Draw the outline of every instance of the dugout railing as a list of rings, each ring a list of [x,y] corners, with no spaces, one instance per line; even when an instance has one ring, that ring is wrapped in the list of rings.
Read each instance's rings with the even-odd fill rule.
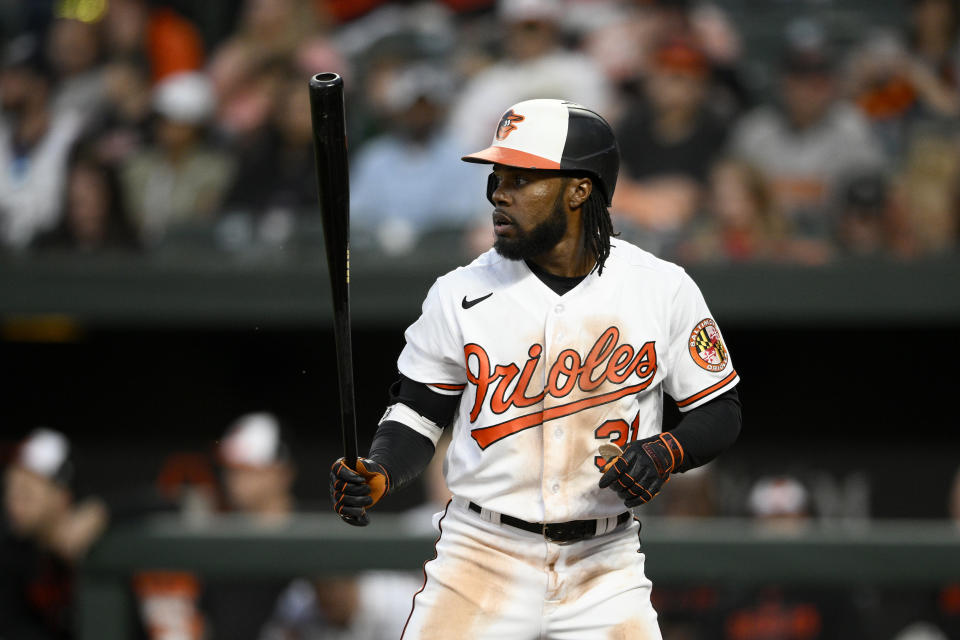
[[[392,514],[377,514],[371,527],[352,528],[329,515],[299,515],[283,527],[261,528],[228,516],[190,523],[176,517],[159,517],[111,529],[95,546],[82,564],[78,579],[77,620],[80,640],[127,640],[134,633],[131,576],[142,570],[190,570],[202,576],[229,578],[317,576],[372,569],[418,570],[424,561],[433,556],[434,533],[411,533],[404,528],[405,521]],[[871,585],[905,587],[937,587],[960,578],[960,528],[951,523],[936,521],[847,521],[812,525],[795,529],[773,529],[743,520],[684,519],[680,520],[645,519],[641,535],[648,574],[655,583],[683,583],[687,582],[746,585],[768,582],[837,587]]]

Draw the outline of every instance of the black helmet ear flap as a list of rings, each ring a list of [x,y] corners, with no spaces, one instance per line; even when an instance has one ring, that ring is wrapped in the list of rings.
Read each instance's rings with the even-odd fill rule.
[[[498,180],[497,175],[491,172],[488,176],[487,181],[486,196],[488,200],[491,204],[495,204],[492,197],[494,192],[498,185]]]

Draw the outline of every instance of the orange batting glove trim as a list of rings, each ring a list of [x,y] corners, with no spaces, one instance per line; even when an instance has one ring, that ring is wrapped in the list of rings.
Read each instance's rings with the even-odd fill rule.
[[[365,478],[371,490],[370,496],[373,501],[370,506],[375,505],[390,489],[391,482],[388,474],[383,466],[371,460],[363,459],[358,458],[356,462],[357,467],[356,472]],[[368,470],[368,466],[372,468]]]
[[[671,456],[672,461],[670,467],[666,472],[671,473],[677,469],[683,462],[685,454],[681,445],[671,433],[667,432],[660,435],[660,440],[663,442]]]

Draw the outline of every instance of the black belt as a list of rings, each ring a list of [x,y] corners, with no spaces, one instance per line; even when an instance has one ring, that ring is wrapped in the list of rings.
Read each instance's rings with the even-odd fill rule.
[[[579,520],[560,523],[532,523],[504,514],[500,514],[500,522],[504,524],[530,532],[542,535],[547,539],[553,542],[573,542],[596,536],[597,520]],[[616,528],[627,522],[632,516],[628,511],[617,516]],[[475,503],[470,502],[468,506],[473,511],[481,514],[482,508]]]

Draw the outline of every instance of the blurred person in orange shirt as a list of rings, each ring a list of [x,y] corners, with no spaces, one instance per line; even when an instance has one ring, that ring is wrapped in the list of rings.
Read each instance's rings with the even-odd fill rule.
[[[75,472],[70,443],[62,433],[39,427],[20,444],[12,462],[4,471],[3,517],[0,521],[0,637],[18,640],[65,640],[73,637],[72,626],[74,587],[74,567],[104,530],[108,520],[107,509],[100,500],[90,497],[79,501],[75,489]]]
[[[156,83],[173,74],[201,69],[204,64],[204,46],[199,32],[194,24],[168,6],[158,3],[154,6],[147,0],[109,0],[103,22],[107,55],[110,60],[123,59],[144,60],[149,70],[152,83]]]

